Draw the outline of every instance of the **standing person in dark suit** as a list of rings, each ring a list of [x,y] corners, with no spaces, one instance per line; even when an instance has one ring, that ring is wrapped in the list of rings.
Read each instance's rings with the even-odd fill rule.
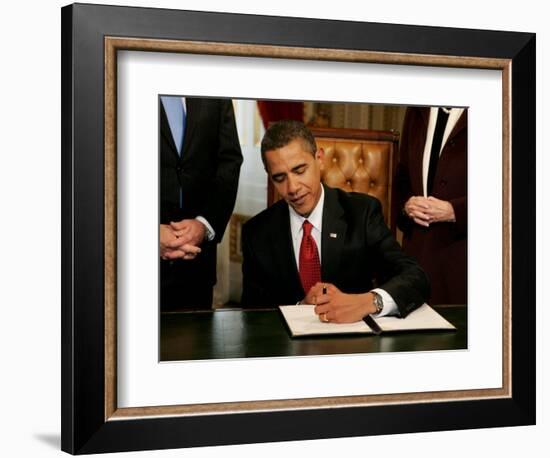
[[[271,126],[266,132],[262,142],[262,158],[267,172],[276,189],[283,199],[254,217],[244,225],[242,233],[243,265],[243,290],[242,303],[244,307],[269,306],[302,303],[317,304],[315,310],[321,321],[344,322],[358,321],[369,314],[405,316],[427,299],[429,285],[425,275],[414,260],[404,254],[384,222],[379,201],[371,196],[333,189],[321,184],[322,150],[317,150],[313,136],[302,123],[295,121],[281,121]]]
[[[433,107],[409,107],[406,112],[400,147],[400,157],[396,175],[396,200],[400,214],[397,221],[398,226],[403,232],[403,247],[405,252],[415,257],[429,276],[432,289],[431,304],[465,304],[467,295],[467,110],[457,108],[449,109]]]
[[[161,311],[208,308],[212,306],[213,287],[216,281],[216,244],[220,242],[234,207],[242,157],[231,100],[165,96],[160,96],[160,257],[160,290]]]

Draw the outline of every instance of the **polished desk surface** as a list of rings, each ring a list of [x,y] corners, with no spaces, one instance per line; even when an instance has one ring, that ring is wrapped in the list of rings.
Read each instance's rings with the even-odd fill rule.
[[[301,337],[292,338],[283,317],[278,309],[249,310],[235,309],[220,309],[213,311],[166,313],[161,314],[160,327],[160,361],[167,361],[254,357],[266,357],[341,354],[410,351],[449,350],[467,349],[467,310],[465,306],[432,307],[456,327],[457,331],[416,331],[389,333],[378,335],[344,335]]]

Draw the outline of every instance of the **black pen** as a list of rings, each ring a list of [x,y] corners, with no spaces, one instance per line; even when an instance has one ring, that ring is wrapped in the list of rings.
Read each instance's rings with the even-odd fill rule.
[[[368,316],[367,314],[363,319],[363,320],[371,329],[375,335],[380,335],[382,332],[382,330],[378,324],[372,317],[369,313]]]
[[[327,323],[330,321],[327,318],[327,313],[325,312],[326,313],[321,313],[319,316],[322,322]],[[323,296],[327,294],[327,289],[326,285],[323,285],[322,292]],[[317,304],[317,298],[315,298],[316,306]],[[323,317],[324,315],[324,319]]]

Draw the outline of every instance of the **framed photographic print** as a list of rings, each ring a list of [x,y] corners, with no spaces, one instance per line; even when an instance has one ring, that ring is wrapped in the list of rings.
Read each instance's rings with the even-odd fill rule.
[[[525,305],[535,303],[535,34],[76,4],[62,8],[62,449],[75,454],[535,424],[535,310]],[[377,196],[386,230],[406,247],[408,233],[398,222],[402,204],[396,205],[404,135],[417,132],[404,118],[423,112],[432,137],[461,150],[463,160],[454,162],[448,172],[461,183],[469,203],[454,202],[454,224],[463,221],[468,245],[445,254],[454,267],[467,262],[467,283],[461,299],[435,300],[434,309],[456,329],[373,335],[293,337],[277,309],[241,309],[240,266],[253,253],[263,267],[271,262],[270,250],[250,249],[243,233],[251,227],[247,222],[282,197],[281,205],[302,206],[303,195],[292,200],[271,173],[273,164],[261,149],[262,137],[280,119],[297,119],[306,126],[323,152],[322,177],[326,185]],[[178,250],[189,229],[184,221],[202,217],[201,252],[187,251],[185,256],[206,258],[207,243],[213,244],[213,263],[204,266],[206,274],[186,283],[186,295],[202,278],[211,278],[207,310],[164,310],[163,286],[175,252],[163,251],[163,230],[169,231]],[[224,199],[231,201],[222,218],[199,207],[205,200],[218,207]],[[437,133],[438,107],[447,107],[452,126]],[[461,141],[452,134],[467,119],[468,134]],[[211,171],[216,160],[233,165],[230,172]],[[451,187],[452,183],[436,173],[433,186]],[[173,124],[174,115],[186,118],[183,131]],[[333,229],[322,232],[330,239],[344,238]],[[282,280],[268,298],[289,286]],[[176,206],[179,213],[162,216],[165,209]],[[356,267],[349,267],[346,279],[358,273]],[[163,172],[173,159],[173,174]],[[431,156],[423,154],[429,172]],[[175,151],[166,154],[163,141]],[[325,199],[333,192],[322,186]]]

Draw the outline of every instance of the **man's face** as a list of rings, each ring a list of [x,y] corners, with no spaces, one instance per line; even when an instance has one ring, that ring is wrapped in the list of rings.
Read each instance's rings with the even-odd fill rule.
[[[287,145],[277,149],[265,152],[265,161],[268,174],[277,191],[290,206],[299,214],[307,217],[315,207],[319,200],[321,191],[322,150],[318,150],[314,156],[304,148],[303,140],[295,139]]]

